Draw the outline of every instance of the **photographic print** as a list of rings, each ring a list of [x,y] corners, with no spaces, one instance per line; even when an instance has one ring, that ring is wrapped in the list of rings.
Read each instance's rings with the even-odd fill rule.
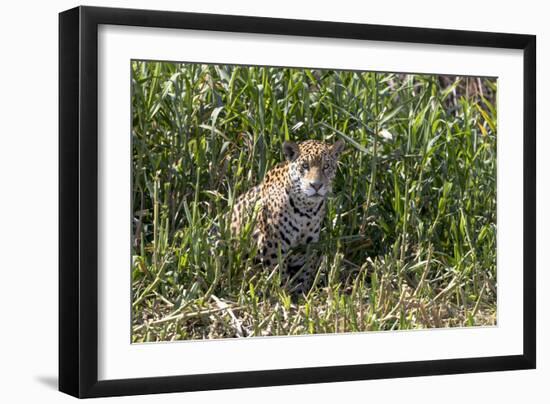
[[[536,368],[536,45],[535,35],[228,15],[79,6],[59,14],[59,390],[82,398],[488,372]]]
[[[445,328],[497,325],[496,209],[497,137],[497,78],[464,76],[135,60],[131,61],[132,152],[132,254],[131,267],[132,343]]]

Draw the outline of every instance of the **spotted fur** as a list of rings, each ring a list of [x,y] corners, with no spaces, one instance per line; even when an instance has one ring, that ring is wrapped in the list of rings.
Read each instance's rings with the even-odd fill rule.
[[[288,142],[283,143],[283,150],[286,160],[273,168],[267,173],[262,183],[239,197],[233,209],[231,221],[231,230],[233,235],[238,235],[247,222],[254,223],[252,234],[257,243],[260,260],[265,267],[274,268],[279,261],[279,256],[284,259],[282,271],[284,279],[293,278],[297,273],[295,290],[304,291],[310,288],[317,260],[295,251],[296,247],[318,242],[322,223],[326,209],[326,199],[332,189],[332,182],[336,172],[338,158],[345,144],[340,140],[331,145],[320,141],[309,140],[300,143]]]

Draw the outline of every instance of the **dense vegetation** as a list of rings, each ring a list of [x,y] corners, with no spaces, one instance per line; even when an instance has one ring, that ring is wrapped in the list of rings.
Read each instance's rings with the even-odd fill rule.
[[[132,65],[133,210],[132,325],[134,342],[244,336],[280,335],[483,325],[496,324],[496,79],[260,67],[142,62],[134,61]],[[347,145],[336,177],[319,243],[312,249],[322,257],[314,288],[306,296],[292,297],[280,282],[278,271],[269,273],[252,264],[253,248],[246,235],[238,241],[229,238],[226,217],[236,197],[261,181],[267,170],[283,159],[281,145],[287,139],[298,141],[312,138],[332,142],[343,137]]]

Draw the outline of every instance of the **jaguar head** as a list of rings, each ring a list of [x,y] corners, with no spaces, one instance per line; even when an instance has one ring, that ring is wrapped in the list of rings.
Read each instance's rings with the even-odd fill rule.
[[[336,173],[338,159],[344,148],[344,143],[341,139],[332,144],[330,144],[314,140],[309,140],[303,142],[297,143],[289,141],[283,143],[283,151],[289,165],[289,173],[291,180],[293,192],[297,193],[303,197],[314,200],[325,197],[331,192],[332,186],[332,182]]]

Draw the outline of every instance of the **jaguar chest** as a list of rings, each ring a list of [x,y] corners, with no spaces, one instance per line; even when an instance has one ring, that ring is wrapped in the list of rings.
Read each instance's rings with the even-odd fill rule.
[[[275,224],[275,228],[279,231],[279,236],[284,243],[291,247],[294,247],[302,244],[306,244],[317,239],[324,215],[326,201],[322,199],[312,202],[304,201],[289,195],[287,202],[276,217]]]

